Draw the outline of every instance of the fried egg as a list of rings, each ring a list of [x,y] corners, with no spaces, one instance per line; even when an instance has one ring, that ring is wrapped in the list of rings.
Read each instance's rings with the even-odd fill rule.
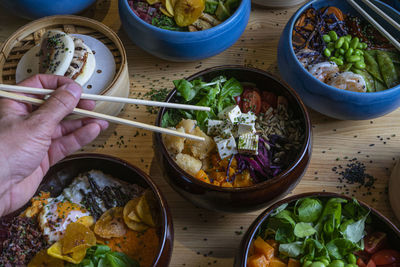
[[[63,194],[62,194],[56,198],[49,198],[47,204],[43,206],[43,208],[38,218],[40,227],[50,243],[55,242],[62,238],[66,229],[67,225],[78,220],[84,224],[83,222],[90,221],[90,219],[84,218],[90,216],[90,213],[81,205],[76,202],[74,198],[69,199]]]

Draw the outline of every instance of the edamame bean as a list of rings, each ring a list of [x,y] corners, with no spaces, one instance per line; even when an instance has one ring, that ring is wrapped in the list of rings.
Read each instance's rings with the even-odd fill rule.
[[[327,35],[323,35],[322,37],[325,43],[327,43],[331,42],[331,37],[330,36],[326,34]]]
[[[337,49],[341,48],[344,43],[345,39],[344,37],[340,37],[336,42],[335,44],[335,48]]]
[[[356,49],[353,54],[354,55],[361,56],[361,52],[360,51],[362,50]]]
[[[345,36],[346,40],[350,43],[351,39],[352,41],[352,36],[349,34]]]
[[[344,55],[345,54],[345,50],[342,48],[340,48],[339,51],[340,55]]]
[[[325,264],[325,266],[328,266],[330,262],[329,261],[328,259],[324,258],[320,259],[321,262]]]
[[[356,49],[358,47],[359,39],[360,38],[356,37],[352,39],[350,43],[350,47],[354,49]]]
[[[340,54],[339,50],[335,50],[334,56],[337,57],[341,56],[340,55]]]
[[[336,58],[331,61],[335,62],[338,66],[340,66],[344,64],[343,60],[339,58]]]
[[[329,58],[331,55],[331,51],[327,48],[325,48],[324,51],[323,50],[325,56]]]
[[[357,49],[354,51],[358,51],[359,55],[364,55],[364,51],[360,50],[361,49]]]
[[[364,50],[368,47],[367,43],[362,43],[363,45],[362,49]]]
[[[345,55],[347,59],[349,57],[353,54],[354,50],[353,48],[350,48],[346,51]]]
[[[357,46],[358,49],[362,49],[363,45],[360,41]]]
[[[351,264],[356,264],[357,259],[355,255],[351,253],[351,255],[350,253],[347,257],[347,261]],[[357,65],[358,61],[355,65],[357,68]]]
[[[343,45],[342,47],[346,52],[349,48],[349,41],[346,40]]]
[[[352,55],[346,58],[348,62],[355,63],[353,62],[357,62],[361,60],[361,57],[358,55]]]
[[[327,48],[331,50],[332,52],[335,48],[335,43],[334,42],[330,42],[329,44],[328,42]]]
[[[319,261],[316,261],[312,263],[310,267],[326,267],[326,266],[323,262]]]
[[[335,31],[331,31],[328,33],[331,39],[331,41],[335,41],[338,40],[338,37],[336,32]]]
[[[358,265],[356,264],[346,264],[345,267],[358,267]]]
[[[309,267],[312,263],[312,261],[308,260],[306,262],[305,260],[302,266],[303,267]]]
[[[341,260],[333,260],[329,265],[328,267],[344,267],[345,263]]]

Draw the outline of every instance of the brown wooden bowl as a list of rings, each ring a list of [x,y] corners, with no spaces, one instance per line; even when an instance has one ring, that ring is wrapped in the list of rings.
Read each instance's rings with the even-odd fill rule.
[[[302,198],[308,197],[331,198],[333,197],[338,198],[343,198],[347,200],[353,200],[350,197],[340,194],[328,192],[310,192],[292,196],[282,200],[274,204],[259,215],[248,229],[246,233],[242,239],[239,249],[236,254],[234,265],[234,267],[245,267],[247,262],[247,256],[253,239],[256,233],[259,228],[275,209],[279,207],[283,204],[290,203]],[[371,210],[370,214],[372,219],[371,223],[376,231],[382,231],[386,233],[389,233],[388,236],[390,244],[395,245],[394,248],[400,248],[400,230],[382,214],[364,202],[358,201],[360,205]]]
[[[89,171],[93,169],[99,170],[114,177],[129,183],[134,183],[144,188],[151,188],[159,204],[161,223],[159,231],[160,237],[160,242],[157,257],[155,258],[152,266],[168,266],[170,261],[173,247],[173,239],[174,235],[172,217],[167,202],[158,188],[148,175],[138,168],[120,159],[106,155],[96,154],[79,154],[68,157],[50,168],[50,169],[44,178],[35,195],[41,191],[47,191],[51,193],[51,196],[56,196],[60,194],[64,188],[70,184],[74,178],[81,173]],[[19,210],[2,218],[7,220],[21,213],[24,209],[28,207],[29,203]]]
[[[289,107],[295,111],[303,122],[305,136],[303,146],[294,162],[285,170],[275,177],[266,181],[248,187],[232,188],[224,188],[202,182],[181,169],[169,154],[162,140],[161,134],[154,134],[155,154],[168,182],[177,192],[197,206],[212,210],[231,212],[247,212],[265,207],[285,195],[297,185],[307,168],[311,156],[312,142],[312,128],[308,113],[304,105],[295,91],[286,84],[271,74],[261,70],[257,69],[240,66],[218,66],[197,73],[186,79],[190,81],[201,77],[205,80],[210,80],[220,75],[224,75],[235,78],[242,82],[248,82],[255,83],[260,90],[268,90],[284,96],[288,99]],[[167,109],[163,108],[159,111],[156,123],[157,126],[161,126],[162,117]],[[171,102],[176,92],[175,88],[167,97],[166,101]]]

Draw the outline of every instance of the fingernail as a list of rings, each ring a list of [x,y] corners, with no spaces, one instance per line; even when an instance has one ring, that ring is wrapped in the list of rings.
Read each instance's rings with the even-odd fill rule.
[[[76,99],[80,99],[82,91],[82,89],[78,84],[74,83],[68,83],[70,84],[63,85],[64,88],[61,89],[64,89],[71,93]]]

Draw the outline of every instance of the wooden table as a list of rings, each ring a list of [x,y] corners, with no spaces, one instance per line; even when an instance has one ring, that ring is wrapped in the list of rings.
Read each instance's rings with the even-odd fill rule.
[[[314,130],[313,155],[307,173],[292,194],[324,190],[352,195],[372,205],[393,220],[395,220],[390,208],[387,192],[387,182],[392,168],[400,153],[400,137],[399,128],[396,124],[400,115],[399,110],[381,118],[368,121],[340,121],[329,118],[310,110]],[[175,234],[175,240],[171,266],[232,266],[237,247],[246,229],[261,211],[241,214],[221,214],[197,208],[175,193],[164,180],[160,168],[154,158],[151,132],[122,126],[113,125],[94,142],[84,148],[81,152],[89,152],[109,154],[124,159],[148,172],[166,196],[173,215]],[[280,35],[286,23],[297,8],[272,10],[254,7],[246,31],[233,47],[213,58],[191,63],[174,63],[161,60],[146,53],[133,44],[121,28],[121,24],[118,18],[118,9],[117,0],[100,0],[90,9],[84,15],[101,21],[117,32],[121,38],[127,51],[131,86],[131,97],[138,97],[153,89],[172,88],[172,80],[185,77],[209,67],[225,64],[240,64],[252,66],[277,73],[277,46]],[[355,185],[345,185],[338,183],[338,176],[331,168],[340,165],[346,166],[348,159],[356,158],[366,164],[367,172],[377,178],[374,188],[369,195],[365,188],[358,189]],[[28,22],[10,15],[4,10],[0,10],[0,43],[19,27]],[[153,124],[156,115],[150,115],[145,107],[127,106],[119,116]]]

